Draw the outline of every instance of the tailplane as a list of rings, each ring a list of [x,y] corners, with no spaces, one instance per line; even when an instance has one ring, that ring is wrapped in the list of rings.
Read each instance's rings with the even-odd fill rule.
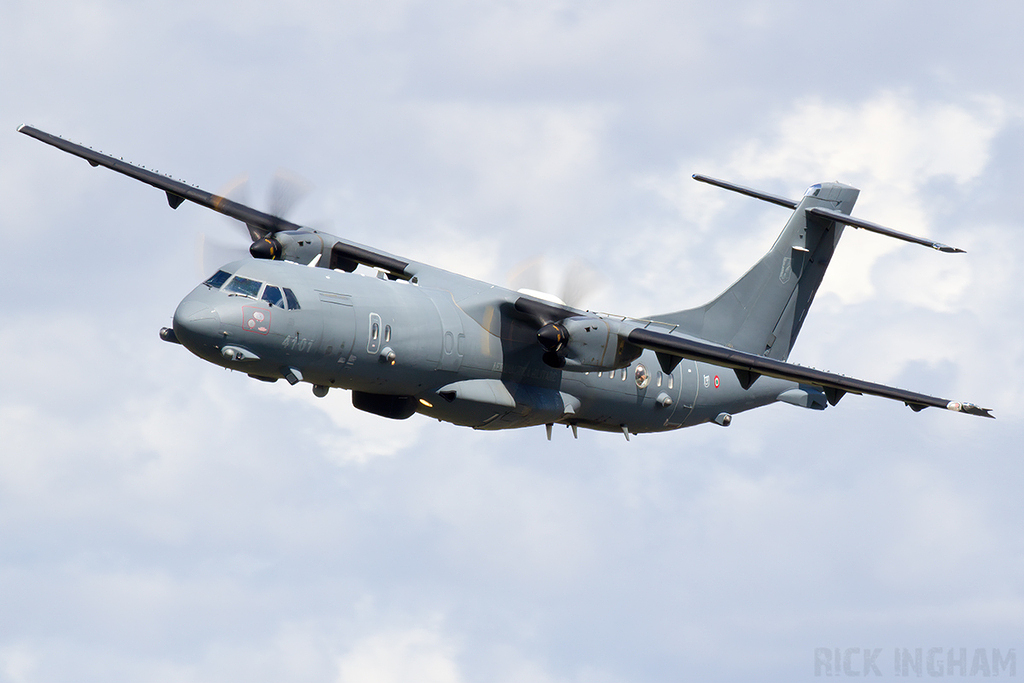
[[[799,202],[703,176],[694,175],[695,179],[793,209],[793,213],[781,234],[769,252],[735,283],[711,302],[699,307],[655,316],[651,319],[677,325],[680,332],[739,350],[781,360],[787,359],[844,229],[848,225],[949,252],[963,251],[933,241],[908,235],[849,215],[859,195],[859,189],[839,183],[822,183],[811,186]]]

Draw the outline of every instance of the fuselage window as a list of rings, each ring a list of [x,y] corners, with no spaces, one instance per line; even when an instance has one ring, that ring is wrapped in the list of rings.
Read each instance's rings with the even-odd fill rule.
[[[261,298],[269,304],[283,309],[285,306],[284,299],[280,289],[276,286],[268,285],[264,291]]]
[[[656,387],[661,387],[662,385],[663,376],[662,372],[658,371],[656,378]]]
[[[672,388],[673,390],[674,380],[674,375],[672,374],[668,374],[667,379],[667,388],[671,390]]]
[[[388,344],[391,340],[391,334],[392,330],[390,325],[386,325],[384,329],[384,342]]]
[[[219,270],[202,284],[214,289],[220,289],[230,276],[230,273],[222,270]]]
[[[367,352],[371,354],[376,354],[380,348],[380,333],[382,324],[381,317],[376,313],[370,313],[369,318],[369,330],[367,348]]]
[[[285,287],[283,290],[287,304],[287,308],[290,310],[299,310],[300,306],[298,301],[294,293],[291,289]]]
[[[236,276],[228,283],[225,289],[228,292],[245,296],[252,298],[256,298],[262,286],[262,282],[242,277]]]
[[[622,382],[627,380],[628,369],[623,367],[621,377]]]

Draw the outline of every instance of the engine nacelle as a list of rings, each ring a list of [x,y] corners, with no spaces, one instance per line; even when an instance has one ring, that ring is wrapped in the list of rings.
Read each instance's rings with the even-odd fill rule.
[[[559,356],[564,359],[564,370],[581,372],[614,370],[628,366],[641,355],[643,349],[627,341],[625,334],[620,334],[618,321],[592,317],[580,316],[562,320],[559,324],[564,328],[567,340],[559,351]]]
[[[290,261],[306,265],[312,262],[318,255],[322,257],[325,250],[324,240],[318,233],[303,230],[299,231],[283,231],[267,235],[262,239],[253,242],[250,248],[250,253],[254,258]]]
[[[360,264],[385,271],[390,279],[411,280],[412,274],[407,272],[408,262],[340,239],[332,235],[312,230],[303,229],[270,233],[252,243],[249,251],[252,256],[259,259],[282,260],[351,272]]]

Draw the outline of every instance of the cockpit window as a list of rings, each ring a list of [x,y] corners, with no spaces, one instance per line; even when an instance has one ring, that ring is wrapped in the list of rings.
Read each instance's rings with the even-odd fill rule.
[[[204,282],[205,285],[213,289],[220,289],[230,276],[230,273],[222,270],[219,270]]]
[[[268,285],[265,289],[262,295],[262,300],[272,305],[283,309],[285,306],[284,299],[280,289],[276,286]]]
[[[252,298],[256,298],[260,290],[262,283],[258,281],[238,276],[236,276],[230,281],[226,287],[226,291],[247,296]]]
[[[291,289],[287,288],[282,288],[287,302],[288,309],[293,310],[297,310],[300,308],[299,303],[294,293]]]

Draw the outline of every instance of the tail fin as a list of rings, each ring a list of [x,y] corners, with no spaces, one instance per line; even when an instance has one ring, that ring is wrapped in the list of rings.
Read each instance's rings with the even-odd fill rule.
[[[799,202],[783,203],[796,209],[781,234],[769,252],[743,276],[717,298],[701,307],[655,316],[651,319],[678,325],[681,332],[743,351],[781,360],[787,359],[844,229],[843,221],[838,214],[849,215],[859,195],[858,189],[839,183],[823,183],[810,187]],[[776,203],[782,203],[779,198],[717,181],[710,181],[715,184]],[[806,211],[815,207],[822,207],[837,215],[831,217]],[[694,176],[699,180],[711,180]]]

